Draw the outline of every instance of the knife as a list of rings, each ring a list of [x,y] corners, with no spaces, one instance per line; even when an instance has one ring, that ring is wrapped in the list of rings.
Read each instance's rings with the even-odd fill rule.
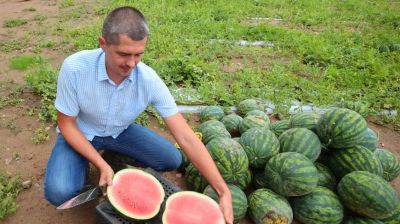
[[[95,199],[104,195],[105,195],[106,185],[102,186],[98,186],[84,192],[70,199],[59,206],[58,205],[57,209],[68,209],[85,203]]]

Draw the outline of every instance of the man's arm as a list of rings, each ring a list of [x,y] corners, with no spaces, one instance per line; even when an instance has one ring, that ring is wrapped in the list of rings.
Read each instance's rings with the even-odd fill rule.
[[[215,190],[219,196],[219,203],[224,214],[225,219],[227,223],[233,223],[233,219],[232,200],[230,191],[222,177],[219,172],[215,164],[203,143],[198,139],[194,133],[180,113],[171,116],[164,119],[167,126],[170,131],[179,145],[188,157],[193,164],[199,171],[202,175]]]
[[[68,116],[58,111],[57,116],[57,122],[61,133],[65,139],[71,146],[76,151],[94,165],[100,172],[100,176],[99,185],[107,184],[107,185],[111,186],[112,182],[113,171],[109,165],[105,161],[97,151],[86,138],[76,125],[76,117]]]

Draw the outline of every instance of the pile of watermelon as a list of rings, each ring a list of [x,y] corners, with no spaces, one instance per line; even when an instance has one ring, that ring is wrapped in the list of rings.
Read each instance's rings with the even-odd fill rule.
[[[300,112],[285,120],[271,122],[265,111],[265,105],[257,99],[247,99],[237,104],[237,113],[226,114],[220,106],[205,107],[200,114],[201,123],[198,128],[202,135],[202,140],[231,191],[233,199],[234,217],[236,222],[247,215],[255,223],[290,223],[294,220],[305,224],[373,223],[400,224],[400,195],[389,183],[400,174],[400,162],[389,150],[377,148],[377,134],[368,128],[366,120],[358,113],[347,108],[333,107],[320,114],[312,112]],[[207,195],[217,200],[216,194],[194,166],[189,163],[185,170],[185,178],[190,189]]]

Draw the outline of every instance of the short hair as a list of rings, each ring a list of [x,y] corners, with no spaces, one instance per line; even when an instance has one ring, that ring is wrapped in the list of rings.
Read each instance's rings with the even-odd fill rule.
[[[119,35],[122,34],[127,35],[131,39],[137,41],[143,40],[148,35],[149,31],[148,25],[146,20],[143,14],[136,8],[127,6],[125,6],[116,8],[109,13],[106,18],[103,25],[102,34],[108,44],[119,44]]]

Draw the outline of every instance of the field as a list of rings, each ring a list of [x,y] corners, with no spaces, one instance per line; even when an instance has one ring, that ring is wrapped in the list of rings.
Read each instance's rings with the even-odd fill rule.
[[[270,101],[276,106],[271,115],[271,119],[283,119],[289,116],[289,109],[294,102],[298,105],[313,105],[322,108],[337,104],[342,101],[355,101],[369,107],[368,126],[379,134],[379,147],[388,148],[400,159],[400,116],[396,116],[400,109],[400,2],[395,0],[387,1],[338,0],[236,1],[194,1],[162,0],[150,1],[61,0],[57,1],[46,0],[10,1],[0,0],[0,118],[0,187],[8,185],[8,207],[0,207],[0,223],[95,223],[95,202],[73,209],[61,212],[54,209],[43,197],[43,178],[45,166],[55,138],[55,109],[53,105],[58,71],[65,57],[80,50],[98,47],[97,41],[105,15],[114,7],[128,4],[138,7],[146,16],[150,25],[150,37],[143,61],[155,69],[168,86],[179,105],[218,105],[230,107],[247,98],[259,98]],[[153,113],[145,113],[137,120],[160,133],[170,140],[174,141]],[[180,173],[172,172],[163,174],[182,188],[186,188]],[[193,128],[199,124],[198,116],[194,114],[185,114]],[[392,184],[400,193],[400,181],[398,177]],[[2,216],[14,210],[17,203],[17,210],[2,220]],[[19,178],[9,181],[10,176]],[[21,186],[22,181],[26,189]]]

